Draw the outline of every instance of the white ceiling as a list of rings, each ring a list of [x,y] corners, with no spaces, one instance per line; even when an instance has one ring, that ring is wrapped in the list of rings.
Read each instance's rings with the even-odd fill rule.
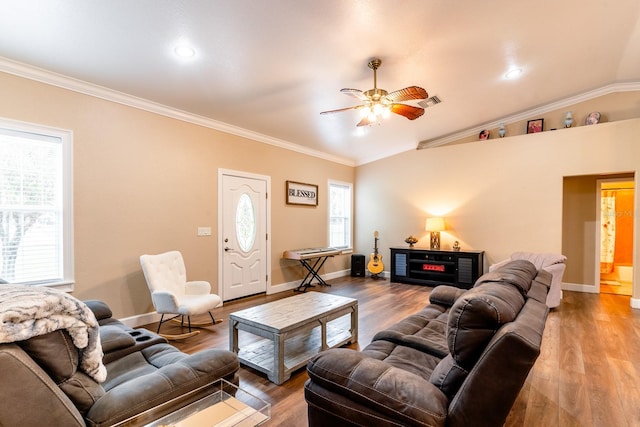
[[[497,0],[485,2],[474,0],[220,0],[197,1],[157,0],[0,0],[0,57],[138,97],[257,136],[263,140],[295,147],[355,165],[416,148],[418,142],[435,140],[613,84],[640,82],[640,2],[636,0],[540,0],[532,2]],[[375,56],[382,59],[377,86],[391,92],[411,85],[421,86],[444,102],[426,109],[425,115],[414,121],[395,115],[361,135],[356,135],[357,111],[321,116],[321,111],[357,105],[358,101],[339,92],[340,88],[372,89],[373,75],[366,63]],[[191,60],[178,60],[172,52],[178,42],[189,42],[198,52]],[[508,81],[502,77],[514,65],[524,70],[520,80]]]

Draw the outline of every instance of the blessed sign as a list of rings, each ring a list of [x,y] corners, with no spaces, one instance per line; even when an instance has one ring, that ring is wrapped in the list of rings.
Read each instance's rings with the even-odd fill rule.
[[[286,181],[286,204],[291,204],[317,206],[318,202],[318,185],[308,184],[292,181]]]

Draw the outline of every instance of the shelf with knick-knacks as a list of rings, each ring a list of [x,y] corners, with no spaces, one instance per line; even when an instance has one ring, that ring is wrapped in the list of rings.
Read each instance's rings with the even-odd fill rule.
[[[515,122],[507,126],[506,122],[500,122],[496,134],[501,138],[526,134],[558,130],[558,127],[547,127],[544,118],[528,119],[522,133],[519,129],[516,133],[509,134],[515,130],[514,125],[521,126],[521,121]],[[576,121],[573,111],[567,111],[562,114],[560,122],[551,120],[551,126],[558,122],[559,128],[570,128],[580,126]],[[602,115],[597,111],[593,111],[585,116],[583,127],[600,123]],[[483,129],[478,135],[478,140],[487,140],[491,138],[493,132],[489,129]],[[511,131],[507,128],[511,128]]]

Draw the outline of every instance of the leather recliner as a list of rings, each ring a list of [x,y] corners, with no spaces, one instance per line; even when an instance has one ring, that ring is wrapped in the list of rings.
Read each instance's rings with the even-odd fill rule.
[[[3,378],[0,388],[0,424],[4,427],[46,425],[103,427],[117,425],[135,426],[147,423],[211,393],[217,379],[223,378],[237,385],[239,364],[235,353],[220,349],[208,349],[189,355],[168,344],[165,339],[145,329],[133,329],[114,319],[108,306],[101,301],[86,301],[98,320],[107,378],[100,384],[79,369],[79,351],[74,345],[67,331],[62,329],[14,343],[0,344],[0,368]]]

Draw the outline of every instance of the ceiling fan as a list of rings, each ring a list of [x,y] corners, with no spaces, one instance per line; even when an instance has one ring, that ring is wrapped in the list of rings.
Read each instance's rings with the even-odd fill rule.
[[[362,90],[346,88],[340,90],[342,93],[357,98],[363,102],[363,104],[345,108],[320,112],[320,114],[326,114],[342,112],[352,110],[362,110],[363,116],[357,126],[367,126],[380,121],[380,117],[387,117],[391,112],[405,117],[410,120],[414,120],[424,114],[424,108],[401,103],[405,101],[422,100],[428,98],[428,94],[425,89],[417,86],[412,86],[389,93],[386,90],[377,88],[377,76],[376,72],[382,61],[377,58],[369,60],[368,67],[373,70],[374,80],[374,88],[363,92]]]

